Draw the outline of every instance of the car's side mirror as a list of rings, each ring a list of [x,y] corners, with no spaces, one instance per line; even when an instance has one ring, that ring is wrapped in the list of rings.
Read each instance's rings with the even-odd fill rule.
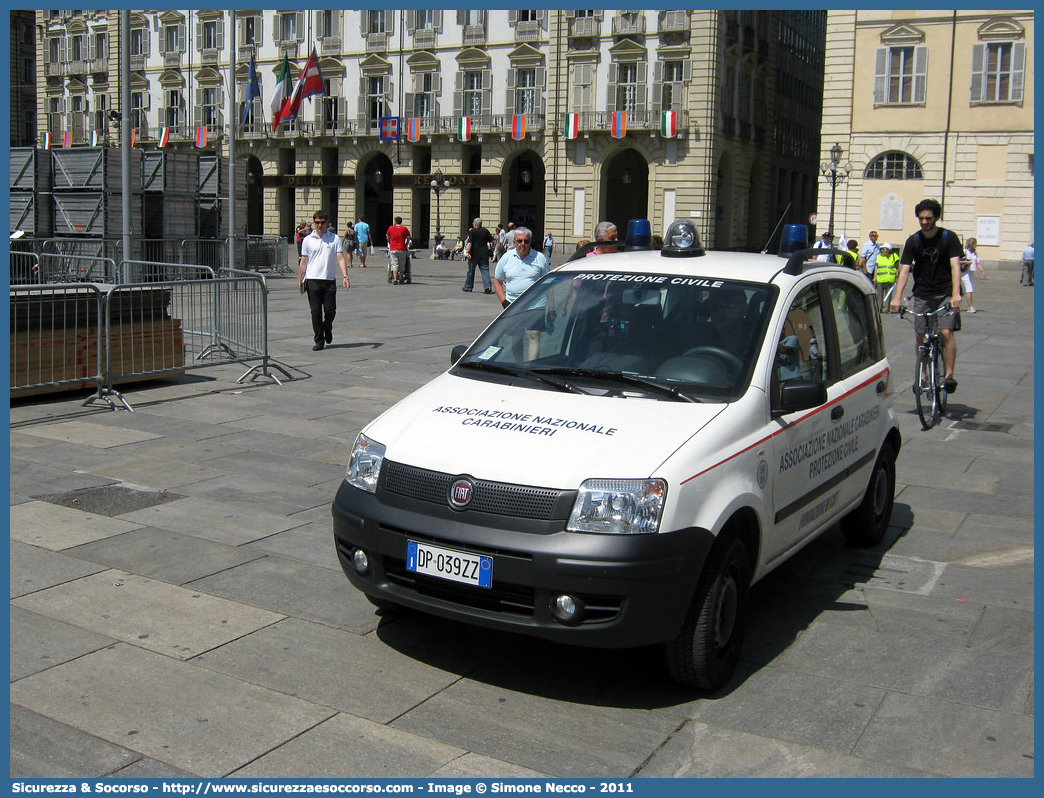
[[[778,405],[772,409],[777,414],[784,414],[813,408],[825,404],[827,400],[827,391],[825,383],[817,380],[801,379],[794,379],[781,383]]]
[[[468,345],[456,345],[451,351],[451,365],[455,364],[464,355],[468,348]]]

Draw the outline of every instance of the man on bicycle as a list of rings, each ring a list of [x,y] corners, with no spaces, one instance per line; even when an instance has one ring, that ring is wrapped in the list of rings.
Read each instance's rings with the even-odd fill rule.
[[[938,319],[939,327],[943,342],[943,357],[945,368],[945,388],[948,393],[954,393],[958,384],[954,376],[956,357],[956,342],[953,332],[959,328],[960,292],[960,260],[963,255],[962,246],[957,234],[936,225],[942,211],[940,204],[933,199],[924,199],[915,208],[920,230],[908,238],[903,248],[900,270],[890,305],[892,312],[898,312],[906,283],[912,272],[914,279],[912,310],[917,314],[931,311],[948,302],[953,312]],[[925,333],[925,319],[919,316],[915,321],[916,344],[915,353],[920,350]]]

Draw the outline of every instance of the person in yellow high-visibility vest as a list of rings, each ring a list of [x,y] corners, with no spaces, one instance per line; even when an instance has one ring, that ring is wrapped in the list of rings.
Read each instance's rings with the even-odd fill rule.
[[[896,281],[900,256],[889,243],[880,244],[880,252],[877,257],[873,275],[873,280],[876,286],[882,313],[890,313],[885,301],[886,294],[894,287]]]

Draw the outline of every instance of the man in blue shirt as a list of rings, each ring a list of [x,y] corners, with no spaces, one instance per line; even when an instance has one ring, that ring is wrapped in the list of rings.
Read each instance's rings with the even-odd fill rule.
[[[859,260],[858,265],[868,276],[872,277],[876,265],[877,257],[880,253],[880,247],[878,244],[878,235],[877,231],[870,231],[868,241],[864,243],[859,253]]]
[[[370,245],[370,226],[361,215],[355,225],[355,229],[362,268],[366,268],[366,258],[368,249]]]

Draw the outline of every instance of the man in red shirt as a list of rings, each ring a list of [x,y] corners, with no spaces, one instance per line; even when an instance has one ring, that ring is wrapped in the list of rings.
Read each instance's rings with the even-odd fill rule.
[[[389,269],[392,273],[392,283],[398,285],[404,283],[407,257],[407,244],[410,234],[409,229],[402,225],[402,217],[396,216],[393,225],[389,227],[386,233],[390,255]]]

